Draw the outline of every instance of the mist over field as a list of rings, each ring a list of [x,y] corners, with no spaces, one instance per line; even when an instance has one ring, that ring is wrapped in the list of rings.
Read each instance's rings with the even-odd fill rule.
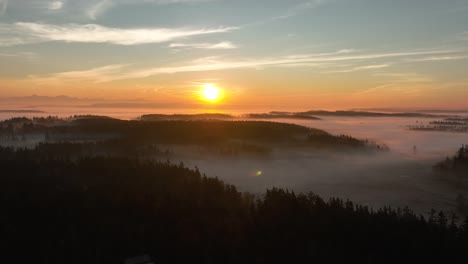
[[[376,208],[384,206],[402,207],[407,206],[420,213],[427,214],[431,208],[439,210],[456,211],[456,198],[460,191],[451,184],[435,175],[432,168],[436,163],[455,153],[461,145],[468,142],[468,133],[435,132],[413,131],[408,129],[409,125],[426,123],[444,118],[356,117],[322,117],[318,120],[278,119],[272,121],[296,124],[303,126],[322,129],[335,135],[348,135],[362,139],[367,139],[381,145],[389,146],[389,151],[374,153],[365,153],[348,151],[326,150],[313,151],[298,147],[265,146],[271,150],[268,155],[239,155],[235,157],[219,155],[214,151],[203,147],[162,144],[162,148],[170,149],[173,154],[169,159],[176,163],[181,161],[191,168],[197,167],[208,176],[216,176],[228,183],[236,185],[242,191],[246,191],[261,195],[266,188],[281,187],[300,192],[312,191],[324,197],[343,197]],[[20,146],[25,146],[39,143],[44,139],[31,137],[25,142],[9,142]],[[244,120],[241,116],[235,120]],[[1,144],[9,144],[5,140]]]
[[[406,126],[418,122],[428,122],[432,119],[402,118],[354,118],[332,117],[317,121],[277,120],[283,122],[295,123],[306,126],[323,129],[334,134],[345,134],[360,138],[366,138],[388,146],[391,150],[385,153],[369,154],[330,152],[330,151],[315,153],[300,150],[276,151],[268,158],[239,158],[227,159],[214,156],[205,157],[197,153],[179,158],[191,166],[196,166],[207,175],[214,176],[236,185],[242,190],[260,193],[266,188],[279,186],[300,192],[312,191],[327,197],[337,196],[347,198],[376,208],[387,205],[403,207],[407,206],[421,213],[428,213],[431,208],[451,211],[456,210],[456,197],[460,192],[449,183],[434,175],[431,167],[438,162],[455,153],[460,146],[468,141],[468,134],[458,133],[409,131]],[[259,170],[262,175],[256,175]]]

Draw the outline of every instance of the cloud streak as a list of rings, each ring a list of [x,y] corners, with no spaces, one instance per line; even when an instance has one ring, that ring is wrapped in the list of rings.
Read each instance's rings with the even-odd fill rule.
[[[461,55],[459,56],[434,56],[421,58],[409,59],[408,59],[404,61],[411,62],[423,62],[438,61],[442,61],[459,60],[468,59],[468,55]]]
[[[74,82],[88,81],[97,83],[111,81],[115,79],[113,76],[117,75],[122,72],[120,71],[129,65],[122,64],[115,64],[101,67],[98,67],[87,70],[79,71],[72,71],[57,73],[51,75],[46,77],[30,76],[29,77],[38,83],[45,82],[43,83],[48,83],[56,81],[69,81]]]
[[[57,79],[70,79],[70,77],[78,79],[82,76],[85,80],[98,82],[119,80],[126,79],[139,79],[164,74],[171,74],[193,72],[215,71],[239,69],[259,69],[271,67],[314,67],[318,68],[323,66],[330,67],[334,66],[343,67],[343,63],[351,63],[350,69],[345,71],[352,71],[381,69],[390,66],[390,64],[370,64],[362,66],[362,61],[371,61],[375,59],[383,59],[419,56],[431,54],[446,54],[456,52],[455,50],[432,50],[390,53],[355,54],[357,52],[350,50],[340,50],[333,53],[307,54],[303,54],[275,57],[238,60],[227,60],[217,57],[207,57],[176,65],[137,69],[129,69],[124,65],[113,65],[96,68],[86,71],[81,71],[53,74],[52,76]],[[401,79],[407,82],[412,81],[429,81],[418,76],[404,76],[381,73],[382,76]]]
[[[1,16],[5,15],[8,8],[8,0],[0,0],[0,16]]]
[[[321,6],[336,1],[334,0],[310,0],[303,2],[292,7],[286,10],[283,14],[255,22],[244,25],[246,27],[257,26],[267,24],[276,21],[291,18],[307,12],[309,10],[317,8]]]
[[[296,16],[300,14],[304,13],[308,10],[316,8],[325,4],[327,4],[333,1],[334,0],[309,0],[304,2],[293,7],[286,11],[286,13],[280,16],[274,17],[273,20],[284,19]]]
[[[88,9],[86,11],[87,16],[93,20],[97,19],[98,16],[104,13],[114,5],[114,2],[110,0],[102,0],[100,1],[94,5],[93,5]]]
[[[0,57],[20,58],[31,59],[37,58],[38,56],[36,53],[32,52],[14,52],[4,53],[0,52]]]
[[[122,5],[127,5],[145,3],[150,3],[160,5],[178,4],[183,3],[198,2],[202,2],[213,1],[211,0],[101,0],[91,5],[85,10],[86,14],[90,19],[95,20],[100,16],[106,13],[107,11],[115,6]]]
[[[13,25],[0,25],[0,45],[7,46],[22,44],[55,41],[85,43],[106,43],[120,45],[134,45],[169,42],[174,40],[193,36],[229,32],[238,28],[232,27],[204,28],[195,29],[191,28],[167,29],[169,28],[138,28],[132,29],[110,28],[95,24],[87,24],[83,25],[79,24],[54,25],[48,24],[30,23],[19,22]]]
[[[55,11],[60,10],[63,8],[64,4],[63,2],[59,1],[53,1],[48,4],[48,9],[51,10]]]
[[[354,67],[349,69],[344,70],[330,71],[326,73],[349,73],[358,71],[369,70],[374,70],[379,69],[386,68],[390,66],[390,64],[378,64],[374,65],[370,65]]]
[[[225,41],[224,42],[214,43],[188,43],[190,44],[184,43],[172,43],[168,46],[171,48],[180,49],[234,49],[238,48],[236,45],[231,42]]]
[[[125,78],[144,78],[160,74],[169,74],[186,72],[214,71],[247,68],[258,68],[296,65],[300,66],[305,63],[317,66],[327,63],[337,62],[369,60],[386,58],[405,57],[417,56],[431,54],[442,54],[456,52],[449,50],[433,50],[429,51],[419,51],[392,53],[359,54],[351,55],[342,55],[341,50],[334,53],[328,53],[328,55],[321,54],[315,55],[296,55],[281,57],[277,57],[258,59],[252,59],[232,61],[225,61],[210,57],[196,60],[189,64],[185,65],[170,67],[162,67],[154,68],[132,72],[120,77]],[[371,65],[363,67],[385,67],[382,65]],[[359,71],[365,68],[358,69]]]

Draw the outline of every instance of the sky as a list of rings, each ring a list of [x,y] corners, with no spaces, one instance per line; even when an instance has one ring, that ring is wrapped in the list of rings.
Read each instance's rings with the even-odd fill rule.
[[[217,106],[247,107],[258,106],[291,109],[339,109],[388,107],[405,108],[468,108],[468,0],[186,0],[0,0],[0,99],[35,95],[136,101],[185,106],[192,105],[200,100],[198,94],[203,85],[209,83],[223,90],[224,100],[217,102]]]

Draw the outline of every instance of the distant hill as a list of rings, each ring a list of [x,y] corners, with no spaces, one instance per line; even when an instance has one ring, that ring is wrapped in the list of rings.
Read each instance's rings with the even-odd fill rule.
[[[416,131],[426,131],[447,132],[451,132],[464,133],[468,132],[468,118],[457,117],[457,118],[454,117],[450,118],[446,118],[443,120],[438,120],[432,121],[427,124],[408,125],[408,129]]]
[[[115,119],[103,116],[75,116],[67,119],[47,118],[15,118],[0,122],[0,135],[10,139],[23,138],[39,134],[52,141],[65,141],[70,140],[74,141],[119,140],[120,144],[132,148],[149,143],[216,146],[231,146],[232,142],[237,142],[241,148],[254,148],[262,151],[265,146],[292,147],[308,147],[318,149],[330,148],[337,149],[385,150],[388,148],[367,140],[358,139],[344,135],[333,135],[322,130],[287,123],[260,121],[247,121],[231,120],[233,116],[221,114],[201,114],[199,115],[147,115],[138,120],[131,121]]]
[[[351,111],[361,111],[382,112],[401,112],[422,113],[443,113],[441,114],[448,113],[458,114],[461,113],[468,113],[468,109],[423,109],[413,108],[415,109],[409,108],[367,108],[363,109],[351,109]]]
[[[206,113],[202,114],[175,114],[171,115],[161,114],[150,114],[141,116],[140,120],[145,121],[157,121],[178,120],[215,120],[232,119],[236,118],[233,116],[228,114],[216,113]]]
[[[296,113],[297,114],[307,115],[324,116],[337,116],[360,117],[418,117],[422,118],[441,117],[446,117],[448,116],[437,115],[422,113],[413,113],[409,112],[395,113],[370,112],[364,111],[344,111],[342,110],[336,111],[313,110],[309,111]]]
[[[0,109],[0,113],[16,113],[20,114],[29,113],[45,113],[44,111],[36,110],[7,110],[9,109],[5,110]]]
[[[248,118],[253,119],[293,119],[314,120],[319,120],[321,119],[310,115],[282,112],[269,112],[271,113],[253,114],[247,114],[242,116]]]
[[[442,115],[437,115],[425,113],[402,112],[396,113],[373,112],[363,111],[355,111],[339,110],[335,111],[317,110],[309,110],[311,111],[299,112],[292,112],[274,111],[267,113],[251,113],[242,116],[245,117],[255,119],[275,119],[286,118],[293,119],[316,120],[320,120],[319,116],[327,116],[334,117],[332,116],[343,117],[408,117],[425,118],[448,117],[454,117],[456,116]]]

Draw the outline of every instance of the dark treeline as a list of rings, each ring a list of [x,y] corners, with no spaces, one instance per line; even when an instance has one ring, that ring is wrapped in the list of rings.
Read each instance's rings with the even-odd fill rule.
[[[167,143],[179,143],[210,144],[222,142],[229,139],[252,140],[266,142],[276,142],[293,141],[299,136],[306,135],[310,132],[309,128],[296,125],[270,122],[240,121],[221,121],[217,120],[189,121],[157,121],[151,122],[133,121],[84,119],[74,122],[74,126],[63,127],[57,128],[57,132],[86,133],[97,134],[95,133],[108,134],[117,133],[126,138],[135,139],[157,141]]]
[[[443,120],[439,120],[431,121],[426,125],[422,124],[414,125],[410,125],[409,128],[411,130],[421,131],[425,131],[458,132],[468,132],[468,121],[466,118],[456,117],[452,117],[450,118],[446,118]]]
[[[35,157],[54,158],[66,157],[70,159],[75,159],[83,157],[104,156],[145,158],[146,157],[161,157],[169,158],[174,154],[172,150],[168,148],[163,148],[155,144],[150,144],[134,145],[132,142],[119,139],[109,139],[109,140],[86,142],[43,142],[39,143],[33,148],[18,148],[8,147],[0,148],[0,158],[7,157],[14,151],[15,155],[21,158],[30,159]]]
[[[41,113],[45,113],[44,111],[36,110],[14,110],[4,109],[0,109],[0,113],[13,113],[18,114],[31,113],[36,114]]]
[[[310,115],[291,113],[284,113],[270,112],[272,113],[249,114],[244,115],[243,117],[247,118],[258,119],[294,119],[313,120],[319,120],[321,119]]]
[[[333,135],[324,131],[318,130],[310,133],[307,140],[309,144],[315,147],[323,148],[336,147],[341,147],[345,146],[349,147],[353,149],[362,149],[382,151],[388,151],[389,147],[384,144],[381,145],[369,140],[365,139],[364,140],[355,138],[347,135]]]
[[[142,115],[140,119],[140,120],[147,121],[158,121],[179,120],[226,120],[233,119],[236,117],[228,114],[216,113],[205,113],[203,114],[175,114],[171,115],[163,114],[154,114]]]
[[[463,145],[463,146],[459,148],[459,149],[453,157],[447,157],[445,160],[438,163],[433,167],[435,171],[454,173],[467,178],[468,180],[468,145]]]
[[[46,141],[58,142],[63,141],[103,140],[107,139],[116,140],[125,145],[136,145],[157,143],[166,144],[190,144],[219,146],[223,147],[230,144],[234,141],[242,141],[245,146],[264,143],[273,144],[291,144],[303,146],[338,149],[342,148],[346,149],[377,150],[387,149],[385,146],[380,146],[372,142],[342,135],[338,136],[332,135],[322,130],[304,127],[298,125],[274,122],[254,121],[193,120],[159,120],[159,116],[155,119],[147,118],[143,119],[152,121],[130,121],[94,116],[78,116],[65,120],[57,119],[52,117],[31,119],[23,118],[18,118],[0,122],[0,134],[11,139],[20,139],[27,140],[28,137],[42,133]]]
[[[309,111],[296,113],[297,114],[309,115],[322,116],[335,116],[358,117],[419,117],[423,118],[438,117],[446,117],[446,115],[435,115],[423,113],[400,112],[394,113],[373,112],[365,111],[352,111],[340,110],[336,111],[314,110]]]
[[[32,150],[17,151],[0,147],[0,203],[1,263],[122,263],[125,258],[147,254],[157,263],[292,263],[302,262],[323,263],[465,263],[468,258],[468,222],[456,225],[457,217],[433,212],[427,220],[407,208],[401,209],[384,208],[376,210],[336,198],[326,201],[313,193],[299,194],[276,188],[269,190],[261,197],[239,192],[236,188],[215,178],[209,178],[194,170],[170,163],[120,157],[84,157],[72,160],[65,156],[39,155]]]
[[[457,191],[456,201],[457,207],[458,212],[468,216],[468,145],[462,145],[453,157],[446,157],[446,159],[438,163],[433,166],[433,170],[445,180],[453,184]]]

